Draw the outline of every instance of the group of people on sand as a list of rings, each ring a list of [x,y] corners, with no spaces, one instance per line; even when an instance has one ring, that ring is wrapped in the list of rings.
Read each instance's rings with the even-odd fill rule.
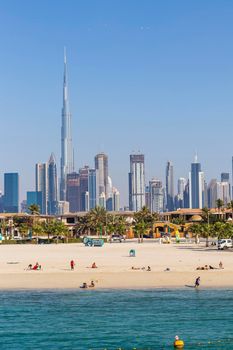
[[[71,260],[70,262],[70,266],[71,270],[74,270],[75,264],[74,260]],[[91,266],[91,268],[97,268],[97,266],[95,262],[93,262]]]
[[[34,266],[31,264],[29,264],[27,269],[30,270],[41,270],[41,266],[37,261],[36,264]]]
[[[223,264],[220,260],[219,265],[219,267],[214,267],[211,265],[198,266],[196,269],[197,270],[207,270],[220,269],[224,269]]]
[[[80,288],[85,289],[90,288],[94,288],[95,286],[95,284],[93,280],[92,280],[89,286],[86,282],[83,282],[83,285],[80,286]]]
[[[132,266],[131,269],[134,270],[138,270],[151,271],[151,267],[149,266],[148,265],[147,269],[144,267],[140,268],[142,267],[136,267]]]

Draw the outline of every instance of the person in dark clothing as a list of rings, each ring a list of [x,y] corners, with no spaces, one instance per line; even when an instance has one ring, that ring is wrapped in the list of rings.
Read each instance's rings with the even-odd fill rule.
[[[195,284],[195,288],[198,288],[200,285],[200,277],[198,277],[197,279],[196,277]]]

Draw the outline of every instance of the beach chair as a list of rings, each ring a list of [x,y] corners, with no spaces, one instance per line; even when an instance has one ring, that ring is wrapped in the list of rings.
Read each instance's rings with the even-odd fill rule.
[[[131,249],[129,252],[129,256],[131,257],[135,257],[136,253],[134,249]]]

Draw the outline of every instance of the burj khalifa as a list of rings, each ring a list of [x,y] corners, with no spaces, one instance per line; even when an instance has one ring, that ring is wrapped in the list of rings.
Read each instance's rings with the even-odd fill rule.
[[[74,171],[73,150],[72,142],[71,125],[71,115],[69,105],[68,93],[67,74],[67,66],[66,51],[64,48],[64,68],[63,91],[63,100],[62,115],[61,138],[61,162],[60,185],[60,200],[65,202],[66,198],[66,189],[67,175]]]

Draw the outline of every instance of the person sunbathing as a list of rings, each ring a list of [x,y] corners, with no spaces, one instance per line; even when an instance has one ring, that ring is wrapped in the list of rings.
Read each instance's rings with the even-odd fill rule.
[[[95,262],[94,262],[91,267],[93,268],[97,268],[97,266]]]
[[[83,285],[79,287],[83,289],[87,289],[88,288],[87,283],[83,282]]]
[[[90,285],[88,286],[91,288],[95,287],[94,281],[92,280]]]
[[[38,262],[37,262],[32,269],[33,270],[41,270],[41,264],[40,266]]]
[[[134,270],[140,270],[142,268],[132,266],[131,269]]]

